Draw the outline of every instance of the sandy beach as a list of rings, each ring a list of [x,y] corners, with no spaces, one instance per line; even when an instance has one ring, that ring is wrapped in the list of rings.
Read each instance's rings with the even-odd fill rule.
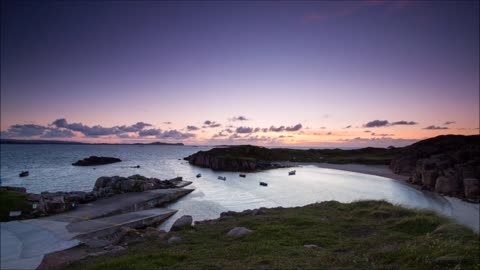
[[[373,175],[384,177],[396,180],[416,189],[420,189],[419,187],[406,182],[409,176],[398,175],[392,172],[387,165],[375,165],[353,164],[340,164],[318,163],[285,162],[281,165],[295,166],[302,165],[311,165],[323,168],[341,170],[354,172]],[[449,218],[453,219],[453,220],[470,228],[478,234],[480,231],[480,204],[463,201],[457,198],[445,196],[435,193],[434,194],[442,197],[448,201],[452,209],[452,214]]]

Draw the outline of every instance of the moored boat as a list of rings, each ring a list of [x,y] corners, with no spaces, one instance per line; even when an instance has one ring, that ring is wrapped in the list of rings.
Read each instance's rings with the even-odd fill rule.
[[[222,176],[218,176],[218,179],[221,180],[226,181],[226,177]]]
[[[265,182],[260,182],[258,183],[262,186],[267,186],[269,185]]]
[[[296,170],[293,170],[288,173],[290,175],[295,175],[296,174]]]

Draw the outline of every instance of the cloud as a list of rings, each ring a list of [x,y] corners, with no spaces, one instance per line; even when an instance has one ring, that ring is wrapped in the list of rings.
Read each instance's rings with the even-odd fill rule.
[[[157,138],[164,139],[171,139],[178,140],[192,138],[196,136],[195,134],[189,133],[183,133],[177,130],[167,130],[169,131],[164,131],[164,132],[157,135],[156,136]]]
[[[142,137],[155,136],[156,138],[165,139],[172,139],[177,140],[190,138],[195,137],[195,134],[189,133],[183,133],[177,130],[173,130],[163,131],[160,129],[149,129],[147,130],[143,130],[139,132],[139,136]]]
[[[72,131],[65,129],[51,128],[46,131],[46,133],[42,134],[41,137],[44,138],[70,138],[75,137],[75,135]]]
[[[387,137],[396,136],[393,134],[387,134],[383,133],[379,134],[375,133],[371,133],[371,136],[383,137]]]
[[[38,136],[43,134],[48,128],[43,126],[32,124],[27,124],[23,125],[17,124],[16,125],[12,125],[7,131],[8,132],[16,137],[25,137]]]
[[[170,130],[164,131],[155,128],[145,129],[146,127],[150,127],[153,125],[143,122],[138,122],[132,125],[126,126],[127,125],[108,127],[104,127],[100,125],[89,126],[81,123],[68,123],[67,119],[62,118],[54,121],[51,125],[43,126],[34,124],[14,125],[10,126],[7,130],[1,132],[1,137],[4,138],[29,137],[52,138],[70,138],[74,137],[80,133],[87,137],[95,138],[101,136],[115,136],[122,139],[127,138],[141,138],[153,136],[157,138],[181,140],[195,137],[195,134],[189,133],[184,133],[177,130]]]
[[[404,120],[392,122],[391,123],[387,120],[373,120],[363,125],[363,127],[369,128],[380,127],[390,126],[401,125],[417,125],[418,123],[414,121],[406,121]]]
[[[429,125],[431,126],[428,126],[422,129],[429,130],[446,130],[450,128],[446,127],[442,127],[433,125]]]
[[[295,126],[290,127],[286,127],[285,130],[288,131],[297,131],[301,129],[302,129],[302,124],[298,123],[300,124],[296,124]]]
[[[11,126],[5,131],[1,132],[1,138],[16,138],[20,137],[24,138],[29,137],[36,137],[38,136],[42,138],[70,138],[75,136],[75,134],[69,130],[63,128],[49,127],[33,124],[16,124]]]
[[[163,123],[168,125],[172,124],[172,122],[168,121],[167,122],[163,122]]]
[[[135,138],[135,137],[128,135],[130,134],[124,133],[119,134],[115,135],[119,138],[125,139],[128,138]]]
[[[351,125],[349,125],[343,128],[344,129],[350,129],[351,127]]]
[[[363,125],[363,126],[368,128],[377,127],[381,127],[386,126],[390,123],[386,120],[375,120],[371,121]]]
[[[272,126],[266,131],[276,132],[280,132],[287,131],[291,132],[293,131],[297,131],[301,129],[302,129],[302,124],[298,124],[293,126],[287,127],[283,126],[283,125],[278,127]],[[265,129],[262,129],[262,131],[266,132]]]
[[[63,119],[58,119],[53,122],[52,125],[58,128],[64,128],[73,131],[79,132],[88,137],[94,137],[112,135],[116,135],[127,132],[140,132],[146,127],[153,126],[150,124],[142,122],[138,122],[135,124],[128,126],[123,125],[123,126],[104,127],[100,125],[91,126],[85,125],[81,123],[68,123],[66,119],[62,118]]]
[[[416,125],[419,123],[412,121],[407,121],[401,120],[403,121],[399,121],[393,122],[389,125],[393,125],[391,126],[396,125]]]
[[[202,127],[207,128],[207,127],[209,128],[213,128],[222,126],[221,125],[221,124],[214,121],[213,121],[208,120],[204,121],[204,126]]]
[[[221,132],[214,134],[212,138],[227,137],[228,135],[224,133],[223,132],[222,130]]]
[[[141,137],[152,136],[157,136],[162,133],[161,129],[146,129],[148,130],[144,130],[140,131],[138,135]]]
[[[447,121],[444,123],[444,125],[448,125],[456,123],[456,121]]]
[[[189,125],[186,127],[188,131],[195,131],[201,129],[197,127],[192,125]]]
[[[269,131],[276,132],[281,132],[285,130],[285,127],[283,126],[278,127],[272,126],[269,128]]]
[[[236,127],[236,132],[239,133],[251,133],[255,130],[253,128],[249,127],[238,127],[237,129]]]
[[[141,122],[137,122],[137,123],[130,126],[119,126],[118,128],[118,132],[137,132],[145,128],[146,127],[152,126],[152,125],[147,123]]]
[[[366,133],[370,133],[372,131],[368,130],[363,131]]]
[[[248,121],[249,119],[247,117],[243,116],[235,116],[230,119],[232,121]]]

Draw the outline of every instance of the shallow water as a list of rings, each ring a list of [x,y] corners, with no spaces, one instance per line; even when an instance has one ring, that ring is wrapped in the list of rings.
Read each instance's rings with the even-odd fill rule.
[[[179,210],[174,217],[161,225],[161,229],[169,229],[175,218],[185,214],[192,215],[197,220],[217,218],[221,212],[230,210],[237,211],[262,207],[292,207],[330,200],[345,202],[366,199],[382,199],[409,207],[430,209],[447,216],[452,216],[452,205],[441,196],[415,189],[398,181],[382,177],[337,170],[320,168],[313,166],[301,166],[296,168],[297,174],[293,176],[288,175],[289,168],[272,170],[254,173],[248,173],[246,178],[239,177],[238,173],[228,172],[215,172],[209,169],[192,166],[185,161],[180,159],[201,150],[208,150],[208,147],[177,146],[95,145],[1,145],[1,165],[0,176],[3,185],[24,186],[30,192],[83,190],[90,191],[98,177],[115,175],[126,176],[137,174],[164,179],[180,176],[194,183],[187,188],[195,188],[194,192],[167,207]],[[93,167],[77,167],[70,164],[91,155],[119,157],[123,162]],[[23,170],[30,170],[30,176],[23,178],[18,177],[18,173]],[[268,182],[268,187],[259,186],[259,181]],[[219,175],[226,176],[228,180],[222,181],[217,179]],[[141,165],[139,169],[129,168],[136,165]],[[201,178],[194,177],[199,173],[203,174]]]

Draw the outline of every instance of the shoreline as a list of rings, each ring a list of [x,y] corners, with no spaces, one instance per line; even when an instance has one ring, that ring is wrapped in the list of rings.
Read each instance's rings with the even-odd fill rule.
[[[333,169],[365,174],[379,176],[395,180],[403,184],[423,192],[429,192],[423,190],[418,186],[406,182],[408,176],[399,175],[392,172],[387,165],[375,165],[353,164],[334,164],[326,163],[304,162],[282,162],[281,165],[292,166],[299,166],[311,165],[320,168]],[[452,208],[452,212],[450,216],[445,216],[456,222],[466,226],[471,229],[476,233],[480,233],[480,203],[473,203],[464,201],[458,198],[446,196],[435,192],[430,192],[446,200]]]

